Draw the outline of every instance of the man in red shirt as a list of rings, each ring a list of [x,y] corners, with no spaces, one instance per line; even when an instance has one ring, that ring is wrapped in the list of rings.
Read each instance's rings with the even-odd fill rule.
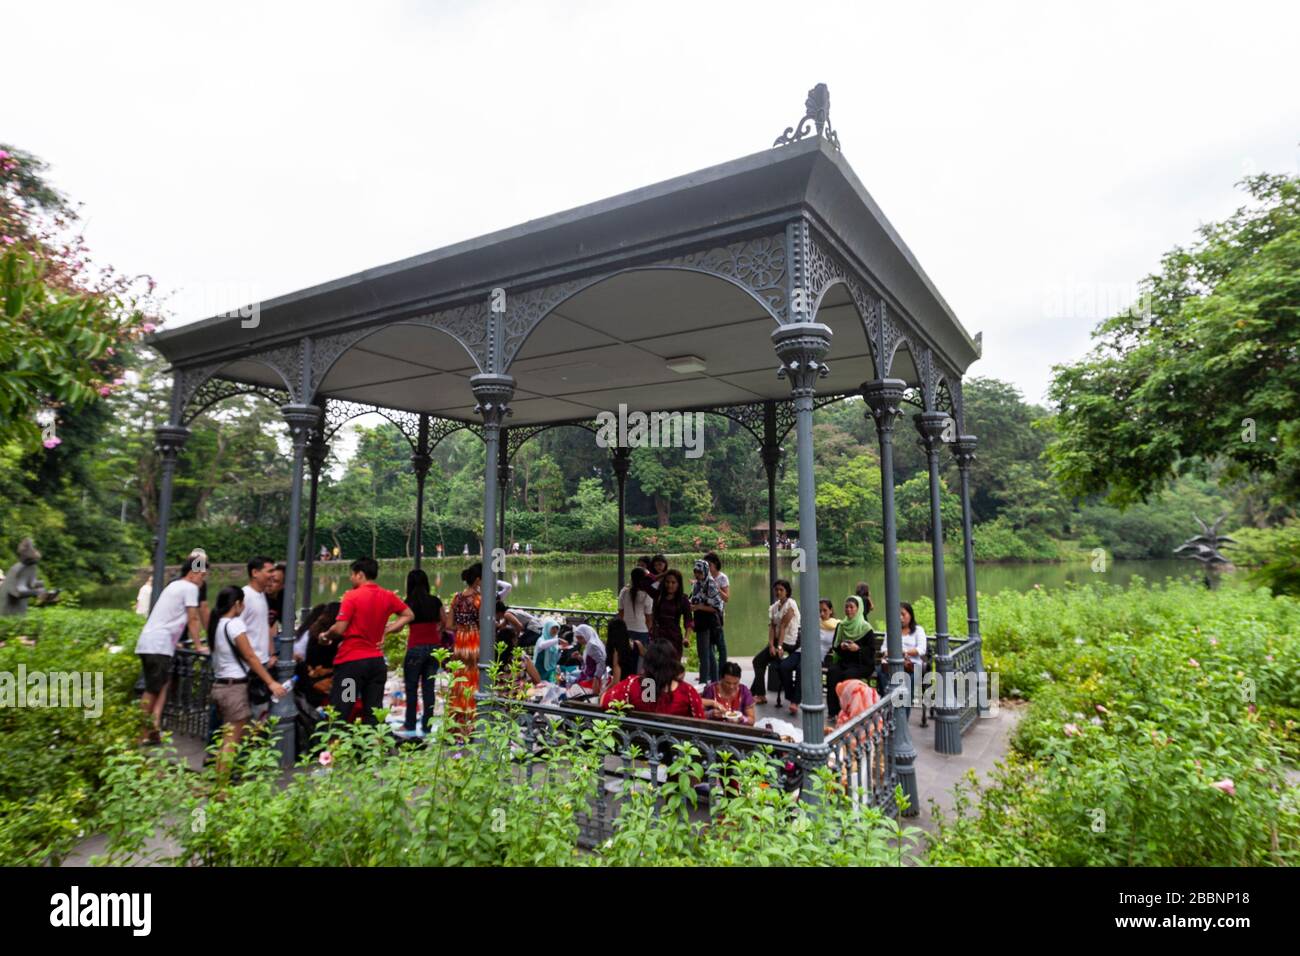
[[[352,563],[350,576],[353,586],[343,597],[336,622],[327,633],[343,639],[335,656],[330,705],[344,717],[350,716],[357,700],[362,703],[362,720],[367,723],[376,723],[375,709],[381,706],[387,674],[387,665],[383,652],[384,636],[403,630],[413,620],[413,613],[395,593],[381,588],[374,582],[378,575],[378,565],[374,558],[362,558]],[[388,622],[394,614],[397,620]]]

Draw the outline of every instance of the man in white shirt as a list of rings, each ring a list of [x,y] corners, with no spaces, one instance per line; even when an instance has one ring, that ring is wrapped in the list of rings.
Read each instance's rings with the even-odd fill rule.
[[[136,645],[136,653],[141,661],[145,687],[141,700],[142,708],[154,726],[141,743],[161,743],[161,714],[165,704],[176,646],[183,634],[188,630],[195,647],[201,653],[206,653],[199,614],[199,591],[207,576],[206,563],[189,558],[181,568],[181,577],[164,588],[148,617]]]
[[[244,597],[244,609],[241,615],[244,625],[244,631],[261,664],[269,671],[277,659],[270,644],[279,628],[270,625],[270,611],[266,594],[271,586],[275,568],[275,562],[267,556],[256,556],[247,563],[249,582],[243,589]],[[260,719],[269,708],[269,701],[254,703],[252,710],[254,719]]]

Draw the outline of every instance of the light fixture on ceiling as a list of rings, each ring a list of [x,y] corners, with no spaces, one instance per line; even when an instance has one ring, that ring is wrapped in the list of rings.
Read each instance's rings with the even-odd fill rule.
[[[707,369],[705,360],[697,356],[691,355],[670,358],[666,360],[668,369],[680,374],[687,374],[703,372]]]

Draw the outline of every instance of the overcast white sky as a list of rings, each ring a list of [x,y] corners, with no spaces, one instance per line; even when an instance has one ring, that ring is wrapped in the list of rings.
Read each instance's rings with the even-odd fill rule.
[[[845,155],[970,332],[984,332],[984,357],[970,372],[1008,379],[1039,401],[1054,363],[1082,355],[1093,323],[1131,300],[1135,281],[1156,266],[1159,254],[1241,203],[1233,184],[1249,171],[1296,171],[1300,136],[1300,3],[874,3],[557,2],[109,4],[5,1],[0,139],[44,157],[56,185],[84,205],[87,237],[99,260],[156,277],[186,322],[760,150],[800,117],[808,88],[826,81]]]

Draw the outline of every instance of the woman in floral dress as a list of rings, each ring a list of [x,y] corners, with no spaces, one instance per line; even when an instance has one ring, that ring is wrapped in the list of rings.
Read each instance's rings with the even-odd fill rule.
[[[479,613],[482,599],[480,591],[482,571],[482,563],[476,563],[463,571],[461,576],[466,586],[452,601],[451,614],[454,631],[454,658],[464,666],[457,676],[457,681],[450,694],[449,705],[453,720],[463,727],[471,723],[475,710],[475,698],[479,685],[479,658],[480,652]]]

